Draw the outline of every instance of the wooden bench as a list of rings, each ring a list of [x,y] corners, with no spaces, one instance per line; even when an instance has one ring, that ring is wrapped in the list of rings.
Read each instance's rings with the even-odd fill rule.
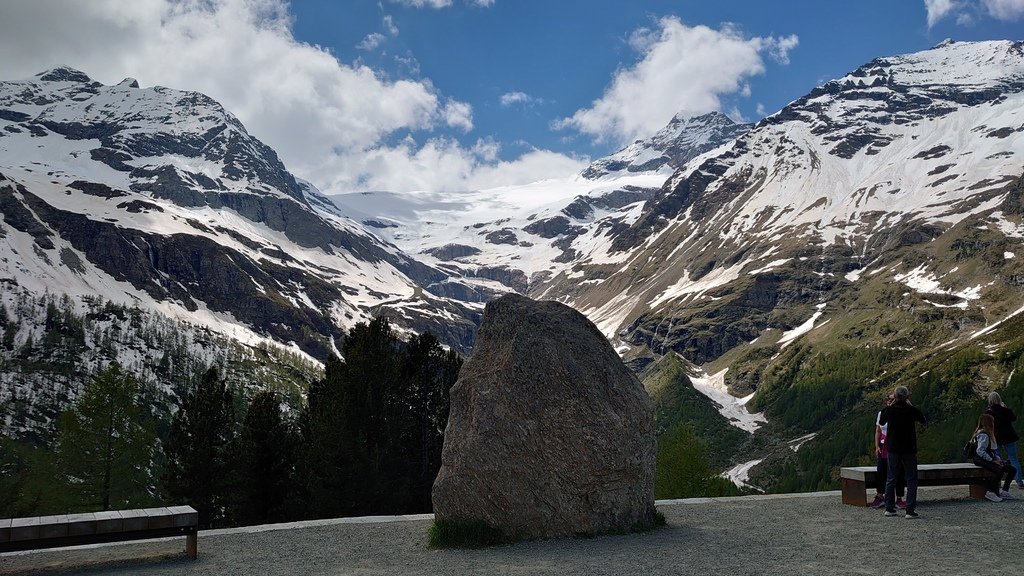
[[[171,507],[46,516],[30,518],[13,518],[0,520],[0,552],[7,552],[88,544],[179,536],[186,536],[185,554],[192,559],[197,557],[198,512],[189,506]]]
[[[972,463],[953,463],[951,464],[926,464],[918,466],[918,485],[923,486],[936,486],[969,485],[971,497],[982,499],[992,479],[992,473]],[[862,466],[860,467],[843,467],[840,474],[842,498],[844,505],[868,506],[867,490],[877,485],[877,471],[875,466]]]

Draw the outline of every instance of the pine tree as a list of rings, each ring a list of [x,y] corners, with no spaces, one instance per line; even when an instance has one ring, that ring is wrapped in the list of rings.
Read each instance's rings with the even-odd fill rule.
[[[402,373],[405,357],[387,318],[379,317],[367,324],[359,323],[350,330],[343,347],[345,358],[341,412],[340,416],[348,423],[351,462],[357,467],[352,471],[359,476],[350,488],[356,503],[354,514],[399,513],[407,511],[412,497],[413,464],[407,452],[408,438],[414,426],[407,403],[409,386]]]
[[[192,505],[199,513],[201,527],[211,527],[220,524],[224,517],[228,488],[228,464],[229,452],[234,436],[234,396],[224,380],[220,380],[216,368],[211,367],[202,376],[199,382],[186,396],[179,410],[173,417],[168,437],[163,446],[166,462],[164,485],[171,498]]]
[[[354,448],[351,434],[348,429],[350,423],[343,416],[345,365],[337,357],[331,357],[326,361],[324,378],[313,383],[309,388],[306,405],[300,415],[300,428],[303,446],[303,453],[300,463],[300,493],[306,516],[315,518],[345,516],[355,509],[356,504],[350,490],[352,472],[355,468],[352,452]]]
[[[430,332],[422,335],[414,335],[408,343],[405,379],[408,387],[408,399],[413,425],[412,433],[407,440],[407,451],[414,465],[412,472],[413,493],[412,512],[426,512],[432,509],[431,496],[432,485],[440,468],[444,432],[448,417],[450,388],[454,385],[462,365],[462,359],[453,351],[445,351],[438,340]]]
[[[154,422],[139,400],[139,384],[115,362],[110,364],[88,383],[73,408],[62,415],[56,451],[60,469],[67,482],[71,506],[78,509],[91,510],[107,510],[142,506],[152,501],[154,490],[150,484],[154,459],[153,446],[155,441]]]
[[[705,452],[706,448],[689,424],[680,424],[661,435],[658,439],[655,481],[655,497],[661,499],[669,499],[695,497],[735,495],[739,490],[729,481],[714,474],[711,469]]]
[[[262,524],[286,519],[292,511],[285,509],[292,491],[294,463],[295,438],[287,422],[282,418],[280,400],[273,391],[263,391],[254,396],[250,403],[235,447],[232,470],[235,475],[235,489],[231,509],[232,523],[238,525]]]

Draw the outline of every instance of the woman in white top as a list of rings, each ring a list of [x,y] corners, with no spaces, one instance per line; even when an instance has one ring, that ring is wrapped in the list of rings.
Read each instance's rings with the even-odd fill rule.
[[[984,498],[997,502],[1011,497],[1008,491],[1010,484],[1016,473],[1016,469],[1010,464],[1001,460],[998,455],[998,446],[994,429],[994,418],[988,413],[981,415],[975,435],[977,446],[973,459],[975,464],[992,472],[993,477]],[[1000,478],[1006,476],[1000,490]]]

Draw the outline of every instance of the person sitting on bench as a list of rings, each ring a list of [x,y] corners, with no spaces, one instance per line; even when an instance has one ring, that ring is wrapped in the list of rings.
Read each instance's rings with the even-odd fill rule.
[[[992,472],[993,476],[988,490],[985,495],[986,499],[995,502],[1011,498],[1009,487],[1016,473],[1016,469],[1010,464],[1001,460],[998,455],[998,446],[994,429],[994,420],[991,414],[981,414],[975,436],[978,444],[973,458],[974,464]],[[1005,479],[1000,490],[1000,479],[1004,475]]]

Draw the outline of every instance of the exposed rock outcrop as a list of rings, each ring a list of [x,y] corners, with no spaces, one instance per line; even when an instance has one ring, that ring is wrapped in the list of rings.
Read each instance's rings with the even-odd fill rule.
[[[446,430],[441,469],[433,488],[434,513],[438,521],[483,521],[513,540],[600,533],[653,524],[655,512],[653,502],[655,451],[652,403],[637,378],[627,369],[603,335],[583,315],[565,305],[550,301],[539,302],[517,295],[507,295],[488,303],[474,352],[451,391],[451,412]]]

